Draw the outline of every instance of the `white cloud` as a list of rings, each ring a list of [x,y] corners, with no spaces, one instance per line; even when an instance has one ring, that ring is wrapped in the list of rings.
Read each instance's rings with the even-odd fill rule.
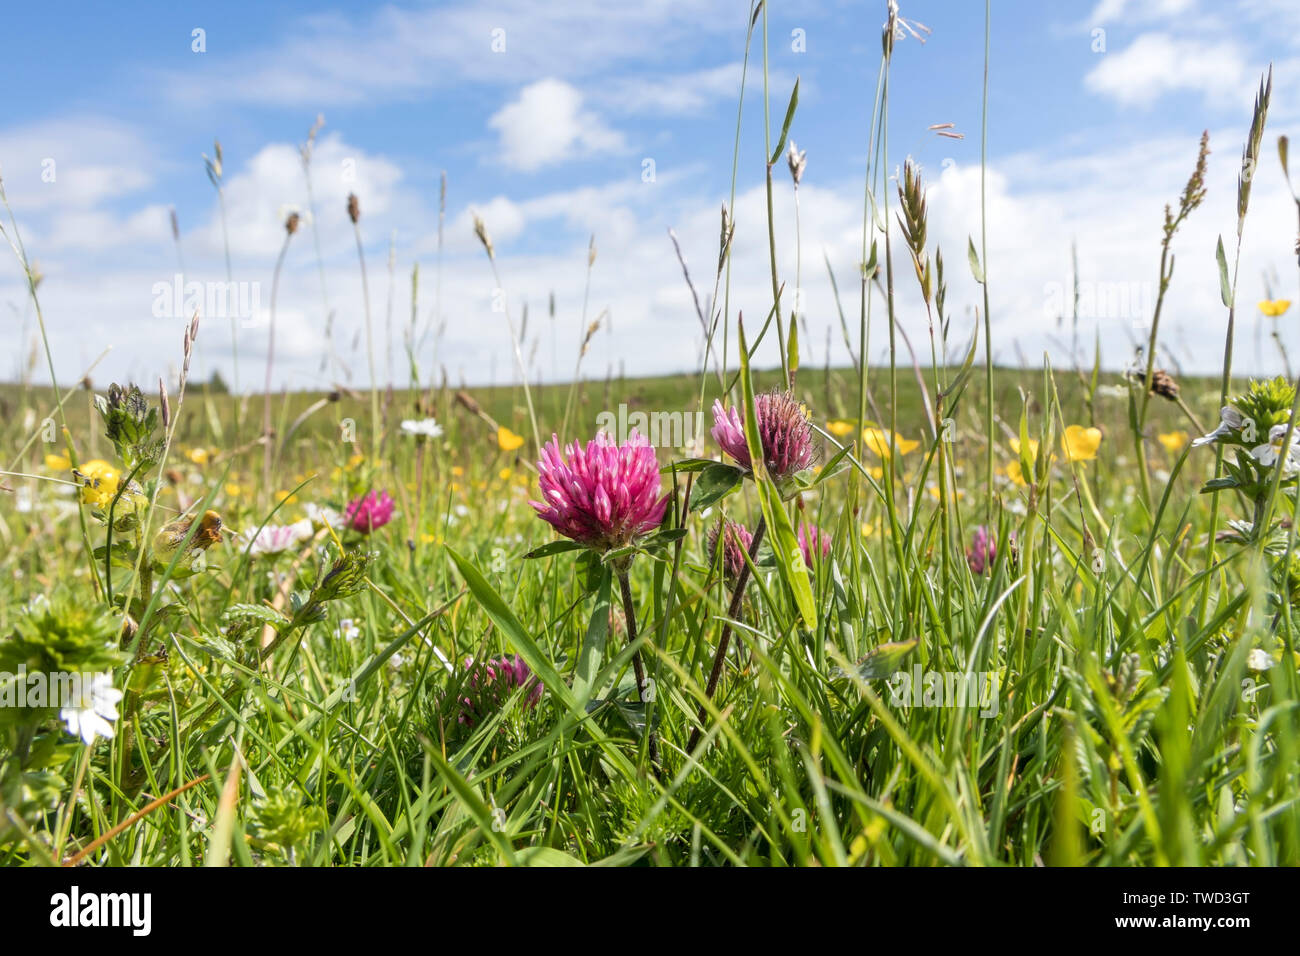
[[[71,116],[0,130],[0,153],[5,189],[17,210],[54,209],[82,209],[144,189],[155,180],[156,152],[135,128],[96,116]]]
[[[597,234],[588,317],[610,310],[584,362],[584,374],[600,377],[624,364],[629,376],[699,367],[700,329],[665,228],[675,227],[705,308],[714,286],[720,197],[699,192],[699,177],[685,173],[649,184],[618,181],[519,199],[504,193],[475,203],[497,242],[501,279],[516,323],[526,302],[532,307],[524,354],[547,379],[570,374],[581,333],[587,232]],[[1163,205],[1177,196],[1195,160],[1195,136],[1148,140],[1086,154],[1029,152],[994,163],[988,173],[989,265],[995,358],[1036,362],[1050,350],[1058,367],[1068,364],[1069,321],[1058,327],[1060,292],[1070,287],[1071,242],[1076,243],[1085,298],[1079,333],[1090,363],[1094,330],[1100,334],[1105,367],[1125,366],[1149,316]],[[156,255],[131,270],[50,269],[41,291],[60,378],[71,381],[104,347],[118,346],[95,377],[154,379],[176,364],[182,323],[150,317],[151,284],[169,276],[171,264]],[[308,243],[292,248],[279,293],[277,384],[323,388],[333,381],[366,382],[364,307],[341,184],[318,184],[335,347],[351,369],[319,372],[325,317],[315,260]],[[1175,238],[1178,268],[1164,310],[1161,360],[1185,371],[1211,372],[1219,368],[1226,315],[1219,303],[1213,253],[1216,237],[1233,231],[1238,130],[1212,132],[1208,198]],[[447,330],[435,356],[430,337],[417,356],[426,381],[444,364],[452,382],[507,381],[514,371],[505,317],[493,308],[495,280],[472,236],[468,210],[449,209],[440,295]],[[862,245],[860,183],[807,183],[801,188],[802,276],[810,337],[800,343],[807,365],[821,367],[829,328],[835,363],[848,361],[822,256],[825,251],[837,273],[856,351],[857,288],[851,277]],[[954,349],[966,340],[982,297],[965,264],[966,237],[980,234],[979,166],[924,169],[929,194],[930,244],[944,249]],[[270,267],[282,233],[275,211],[301,179],[285,146],[271,145],[231,178],[238,274],[263,282],[261,307],[268,306]],[[1254,302],[1262,297],[1261,272],[1275,266],[1285,287],[1293,262],[1294,210],[1274,163],[1257,176],[1242,258],[1237,369],[1272,367],[1254,351]],[[421,260],[420,325],[433,319],[433,226],[402,189],[395,166],[389,184],[362,213],[368,236],[381,237],[401,227],[393,294],[395,369],[402,378],[400,331],[410,313],[411,260]],[[749,178],[738,190],[732,250],[730,365],[735,368],[735,314],[743,310],[752,339],[770,306],[765,188]],[[784,177],[774,184],[778,264],[788,303],[796,284],[793,197]],[[899,322],[926,363],[928,356],[926,316],[895,235]],[[201,327],[194,375],[202,379],[217,367],[231,381],[229,319],[209,315]],[[371,306],[380,376],[385,374],[387,283],[379,250],[371,250]],[[265,322],[237,330],[242,384],[260,384],[266,340]],[[206,280],[223,276],[221,255],[210,239],[194,246],[188,268]],[[879,299],[873,311],[871,360],[881,361],[887,341]],[[0,276],[0,301],[24,305],[21,288],[9,270]],[[757,356],[761,365],[777,362],[776,337],[770,333]],[[1132,302],[1104,302],[1107,290],[1135,290]],[[319,154],[333,158],[353,151],[341,141]],[[557,318],[545,317],[549,293],[557,295]],[[557,242],[557,223],[572,237]],[[1283,325],[1293,352],[1300,343]]]
[[[1197,92],[1214,104],[1234,103],[1240,99],[1240,90],[1251,85],[1243,53],[1236,44],[1226,39],[1212,43],[1186,38],[1177,38],[1165,33],[1145,33],[1122,51],[1106,53],[1098,64],[1085,77],[1085,87],[1093,92],[1110,97],[1122,104],[1148,107],[1165,94],[1181,91]]]
[[[645,0],[635,4],[603,5],[597,20],[587,0],[554,0],[543,5],[530,0],[499,0],[488,7],[472,1],[412,9],[386,5],[366,16],[315,15],[299,19],[276,41],[208,69],[205,61],[188,70],[163,74],[157,85],[178,102],[210,104],[221,101],[318,107],[341,103],[358,104],[377,98],[426,98],[431,91],[462,83],[521,83],[538,76],[587,77],[616,64],[661,63],[664,51],[703,47],[719,34],[732,35],[745,27],[745,10],[729,0],[698,0],[686,6],[672,0]]]
[[[673,74],[661,70],[653,74],[613,77],[593,90],[591,95],[599,102],[626,113],[661,115],[685,115],[698,114],[719,101],[734,102],[739,92],[743,64],[738,61],[719,66]],[[793,86],[794,75],[774,69],[769,71],[768,81],[775,100],[782,100]],[[746,86],[751,91],[761,91],[763,79],[761,68],[752,64],[746,76]],[[805,83],[803,92],[806,96],[810,87]]]
[[[507,104],[489,119],[488,125],[498,131],[501,159],[508,167],[530,172],[548,164],[624,149],[622,135],[606,127],[597,115],[583,109],[583,96],[574,86],[549,77],[524,87],[517,99]]]
[[[1088,19],[1090,24],[1102,24],[1122,20],[1130,22],[1149,21],[1162,21],[1190,13],[1196,5],[1194,0],[1113,0],[1100,0]]]

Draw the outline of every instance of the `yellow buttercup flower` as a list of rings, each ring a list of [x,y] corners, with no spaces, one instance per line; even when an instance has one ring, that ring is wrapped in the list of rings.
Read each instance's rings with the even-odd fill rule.
[[[1024,478],[1019,460],[1012,460],[1004,469],[1006,475],[1016,484],[1020,486],[1027,486],[1028,482]]]
[[[1168,433],[1162,433],[1157,436],[1160,443],[1170,454],[1177,454],[1181,449],[1187,445],[1189,437],[1187,431],[1178,430]]]
[[[83,482],[80,495],[82,502],[102,510],[108,509],[118,489],[118,481],[116,476],[100,477],[95,477],[78,472],[73,472],[82,478]]]
[[[835,420],[827,423],[826,429],[829,433],[838,438],[842,438],[852,434],[856,427],[854,422],[842,420]]]
[[[1271,317],[1278,317],[1284,314],[1289,308],[1291,303],[1290,300],[1281,299],[1277,300],[1263,300],[1259,302],[1258,307],[1261,312],[1266,316]]]
[[[524,438],[504,426],[499,426],[497,430],[497,441],[501,450],[508,452],[514,451],[520,448],[524,443]]]
[[[204,465],[208,463],[210,459],[210,454],[206,448],[191,448],[187,454],[188,459],[195,464],[200,465]]]
[[[890,437],[891,433],[879,428],[869,428],[863,430],[862,437],[864,446],[882,458],[890,458],[892,449],[896,449],[900,455],[907,455],[919,446],[919,441],[905,439],[897,433],[892,433],[892,443]]]
[[[241,493],[241,489],[239,485],[233,482],[229,482],[224,485],[224,490],[227,496],[234,498],[239,497]]]
[[[110,479],[116,482],[119,475],[119,470],[105,460],[93,459],[81,464],[78,470],[84,475],[91,478]]]
[[[1086,427],[1078,425],[1070,425],[1066,429],[1062,439],[1062,447],[1068,462],[1085,461],[1095,459],[1102,437],[1100,429],[1093,427]]]
[[[62,455],[47,454],[44,459],[46,468],[56,471],[65,471],[71,468],[70,460],[66,456]]]

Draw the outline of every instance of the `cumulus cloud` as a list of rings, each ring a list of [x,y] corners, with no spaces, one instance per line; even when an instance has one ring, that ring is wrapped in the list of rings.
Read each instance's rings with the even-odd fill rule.
[[[1085,87],[1091,91],[1111,98],[1124,105],[1149,107],[1166,94],[1183,91],[1198,93],[1216,104],[1239,101],[1242,89],[1251,87],[1251,78],[1242,51],[1235,43],[1225,40],[1210,43],[1188,38],[1177,38],[1165,33],[1153,32],[1141,35],[1122,51],[1106,53],[1098,64],[1085,77]]]
[[[490,118],[487,124],[499,134],[500,158],[507,166],[524,171],[531,171],[550,164],[624,149],[623,136],[607,127],[595,113],[583,109],[583,96],[574,86],[556,79],[548,78],[528,85],[522,89],[517,99],[507,104]]]

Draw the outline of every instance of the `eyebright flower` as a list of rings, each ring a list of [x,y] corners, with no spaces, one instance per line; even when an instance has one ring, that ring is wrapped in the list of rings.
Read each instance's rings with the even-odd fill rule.
[[[1283,470],[1284,475],[1290,475],[1300,471],[1300,452],[1295,443],[1296,437],[1293,433],[1289,448],[1283,448],[1289,426],[1287,423],[1274,425],[1269,431],[1269,442],[1253,447],[1250,455],[1260,464],[1266,467],[1272,467],[1280,459],[1284,459]]]
[[[345,509],[344,526],[349,529],[368,534],[387,524],[393,518],[395,503],[386,491],[373,491],[350,502]]]
[[[996,539],[987,526],[980,525],[973,530],[970,547],[966,551],[967,560],[971,571],[974,575],[982,575],[991,569],[996,557]]]
[[[1221,421],[1218,427],[1213,431],[1192,441],[1192,446],[1197,447],[1216,442],[1230,435],[1241,428],[1244,420],[1240,411],[1231,406],[1224,406],[1221,410]]]
[[[544,446],[538,466],[540,488],[544,502],[529,502],[539,515],[559,533],[600,552],[627,545],[638,536],[656,529],[662,521],[668,498],[660,495],[661,483],[655,451],[648,441],[635,430],[621,446],[602,431],[584,447],[575,442],[566,447],[563,457],[556,435]]]
[[[429,417],[419,420],[408,419],[402,421],[400,426],[402,431],[408,434],[425,438],[439,438],[443,433],[443,429],[434,418]]]
[[[736,581],[745,565],[745,555],[752,545],[752,535],[745,526],[729,518],[711,527],[708,537],[708,551],[711,562],[716,561],[720,538],[723,549],[723,577],[729,581]]]
[[[832,543],[830,535],[815,525],[807,523],[801,523],[798,529],[797,538],[804,562],[806,567],[810,569],[814,568],[818,560],[823,560],[830,556]]]
[[[459,723],[470,726],[500,708],[513,693],[522,688],[528,689],[521,704],[527,709],[533,709],[542,697],[543,688],[519,654],[490,659],[480,664],[468,658],[465,663],[468,674],[462,687],[462,695],[459,699],[461,713],[456,717]]]
[[[80,699],[61,709],[59,715],[69,733],[78,736],[88,745],[92,745],[98,737],[113,738],[115,731],[112,723],[118,719],[117,704],[123,697],[123,693],[112,686],[112,678],[110,673],[95,673],[92,678],[89,686],[82,686]]]
[[[758,395],[755,400],[759,438],[767,471],[778,484],[811,466],[814,456],[811,426],[804,408],[787,392],[772,391]],[[738,408],[725,409],[720,400],[715,400],[713,407],[714,424],[711,433],[724,452],[743,468],[752,469],[752,464],[744,430],[743,418]]]

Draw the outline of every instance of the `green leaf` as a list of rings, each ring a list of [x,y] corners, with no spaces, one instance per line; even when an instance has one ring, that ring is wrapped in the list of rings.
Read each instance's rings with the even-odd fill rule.
[[[1027,411],[1027,406],[1023,404],[1019,425],[1019,458],[1021,469],[1021,475],[1027,484],[1037,481],[1036,464],[1035,456],[1030,454],[1030,441],[1028,432]]]
[[[786,513],[780,493],[772,482],[765,480],[759,483],[760,499],[765,520],[769,529],[778,570],[790,591],[805,625],[811,630],[816,627],[816,612],[809,577],[795,531]]]
[[[774,152],[769,162],[769,166],[775,165],[779,160],[784,150],[788,134],[798,102],[799,78],[796,78],[785,116],[778,143]]]
[[[515,855],[519,865],[529,867],[582,867],[587,866],[582,861],[556,848],[544,846],[533,846],[517,851]]]
[[[734,491],[742,483],[745,471],[737,466],[719,462],[714,462],[704,470],[692,489],[690,501],[690,511],[699,511],[709,506]]]
[[[612,570],[604,567],[595,603],[580,651],[574,675],[573,688],[575,699],[582,704],[586,703],[594,689],[594,683],[604,655],[609,627],[612,586]]]
[[[1203,494],[1232,489],[1240,486],[1240,482],[1234,477],[1229,476],[1212,479],[1206,482],[1199,492]]]
[[[524,555],[524,560],[537,559],[581,549],[585,546],[575,541],[569,540],[557,540],[536,548]]]
[[[787,340],[787,362],[790,375],[792,380],[799,367],[799,357],[796,315],[792,309],[790,316],[790,325]]]
[[[978,255],[973,243],[973,238],[968,236],[968,259],[973,276],[978,283],[984,284],[985,280],[984,272],[979,261]]]
[[[868,259],[862,266],[862,282],[869,282],[874,276],[878,268],[877,244],[873,238]]]
[[[889,676],[898,671],[904,659],[919,644],[916,638],[907,641],[882,644],[870,652],[853,666],[858,677],[864,680],[880,679]]]
[[[811,483],[812,488],[845,470],[848,466],[847,457],[855,445],[851,442],[836,453],[823,467],[817,474]]]
[[[755,395],[749,360],[749,353],[743,327],[743,319],[738,316],[738,333],[740,341],[740,368],[738,374],[742,385],[743,417],[744,430],[751,461],[751,470],[756,482],[766,478],[765,462],[758,430]]]
[[[704,458],[686,458],[674,462],[670,462],[660,468],[660,473],[665,474],[673,472],[681,473],[700,472],[710,465],[716,463],[716,459]]]
[[[660,552],[670,545],[684,538],[688,533],[686,528],[662,528],[642,540],[639,546],[642,551],[650,553]]]
[[[1225,252],[1221,235],[1217,241],[1216,258],[1218,263],[1222,302],[1225,307],[1232,307],[1232,294],[1228,274]]]

